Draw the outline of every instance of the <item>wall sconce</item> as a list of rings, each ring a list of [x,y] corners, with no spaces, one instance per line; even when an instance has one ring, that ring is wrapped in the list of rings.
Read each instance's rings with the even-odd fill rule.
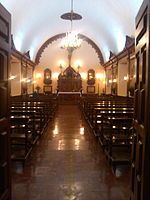
[[[128,76],[124,76],[124,79],[125,81],[128,80]]]
[[[81,67],[82,65],[83,67],[82,62],[81,60],[76,60],[73,65],[73,67],[79,70]]]
[[[27,79],[26,82],[29,83],[31,82],[31,79]]]
[[[11,75],[9,79],[10,80],[14,80],[16,77],[17,76]]]
[[[26,82],[27,79],[25,78],[23,78],[19,81],[22,82]]]
[[[109,83],[112,83],[112,80],[110,78]]]
[[[113,79],[113,83],[116,83],[117,81],[117,79]]]

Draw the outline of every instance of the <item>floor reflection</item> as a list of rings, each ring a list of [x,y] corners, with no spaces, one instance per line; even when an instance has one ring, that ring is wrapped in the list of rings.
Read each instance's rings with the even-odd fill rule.
[[[81,127],[80,130],[80,135],[84,135],[84,127]]]
[[[59,134],[59,131],[58,126],[59,125],[55,124],[55,127],[53,131],[53,137],[54,137]]]
[[[13,181],[12,188],[13,196],[12,200],[86,200],[125,200],[129,199],[129,189],[130,185],[129,183],[130,175],[129,170],[120,171],[123,169],[119,168],[116,171],[116,177],[112,172],[103,152],[95,138],[91,133],[86,123],[82,117],[80,111],[77,106],[69,105],[60,105],[55,120],[49,124],[47,131],[37,144],[30,157],[27,161],[24,168],[19,163],[13,164],[12,173],[13,171]]]

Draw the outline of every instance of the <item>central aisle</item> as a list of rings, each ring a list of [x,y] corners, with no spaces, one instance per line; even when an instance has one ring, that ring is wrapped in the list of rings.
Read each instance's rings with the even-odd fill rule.
[[[129,200],[129,172],[126,172],[123,176],[116,178],[112,172],[104,155],[99,145],[96,141],[94,137],[90,132],[82,116],[80,111],[76,105],[59,105],[58,111],[54,120],[49,126],[45,134],[41,139],[27,161],[24,169],[24,171],[19,163],[16,168],[13,168],[13,182],[12,186],[13,200]]]

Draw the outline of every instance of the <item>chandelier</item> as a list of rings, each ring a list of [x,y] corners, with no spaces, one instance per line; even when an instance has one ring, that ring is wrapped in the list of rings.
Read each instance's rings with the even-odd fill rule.
[[[79,39],[78,34],[74,31],[69,31],[71,32],[67,32],[65,38],[63,38],[63,40],[61,42],[61,48],[66,49],[68,49],[69,51],[70,48],[75,49],[80,47],[82,42],[82,41],[83,40]]]
[[[61,44],[61,48],[69,50],[67,51],[69,52],[73,52],[74,49],[75,51],[75,49],[80,47],[82,42],[82,41],[79,37],[77,32],[72,30],[73,28],[73,20],[78,20],[82,19],[82,16],[78,14],[73,12],[73,0],[71,0],[71,11],[68,13],[64,13],[66,14],[61,15],[61,18],[65,20],[70,20],[71,24],[71,26],[70,31],[66,33],[66,36],[62,39]]]

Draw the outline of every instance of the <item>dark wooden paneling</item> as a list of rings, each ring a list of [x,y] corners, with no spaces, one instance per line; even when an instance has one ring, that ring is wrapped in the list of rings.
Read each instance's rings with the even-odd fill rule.
[[[9,41],[9,24],[4,18],[0,17],[0,37],[3,37],[1,38],[7,42]]]
[[[150,0],[145,0],[142,5],[137,15],[136,20],[136,44],[135,48],[136,62],[136,72],[135,95],[135,102],[134,125],[134,135],[132,149],[132,153],[131,188],[131,200],[146,200],[150,199],[149,184],[150,186],[150,161],[149,157],[150,149],[150,106],[149,104],[150,100],[150,70],[149,66],[150,62],[149,35],[150,27],[149,28],[150,20]]]
[[[9,105],[8,105],[10,93],[9,84],[8,77],[9,79],[10,61],[10,46],[11,48],[10,39],[10,31],[11,17],[4,7],[0,4],[0,200],[11,200],[11,192],[10,171],[10,141],[9,120]]]

